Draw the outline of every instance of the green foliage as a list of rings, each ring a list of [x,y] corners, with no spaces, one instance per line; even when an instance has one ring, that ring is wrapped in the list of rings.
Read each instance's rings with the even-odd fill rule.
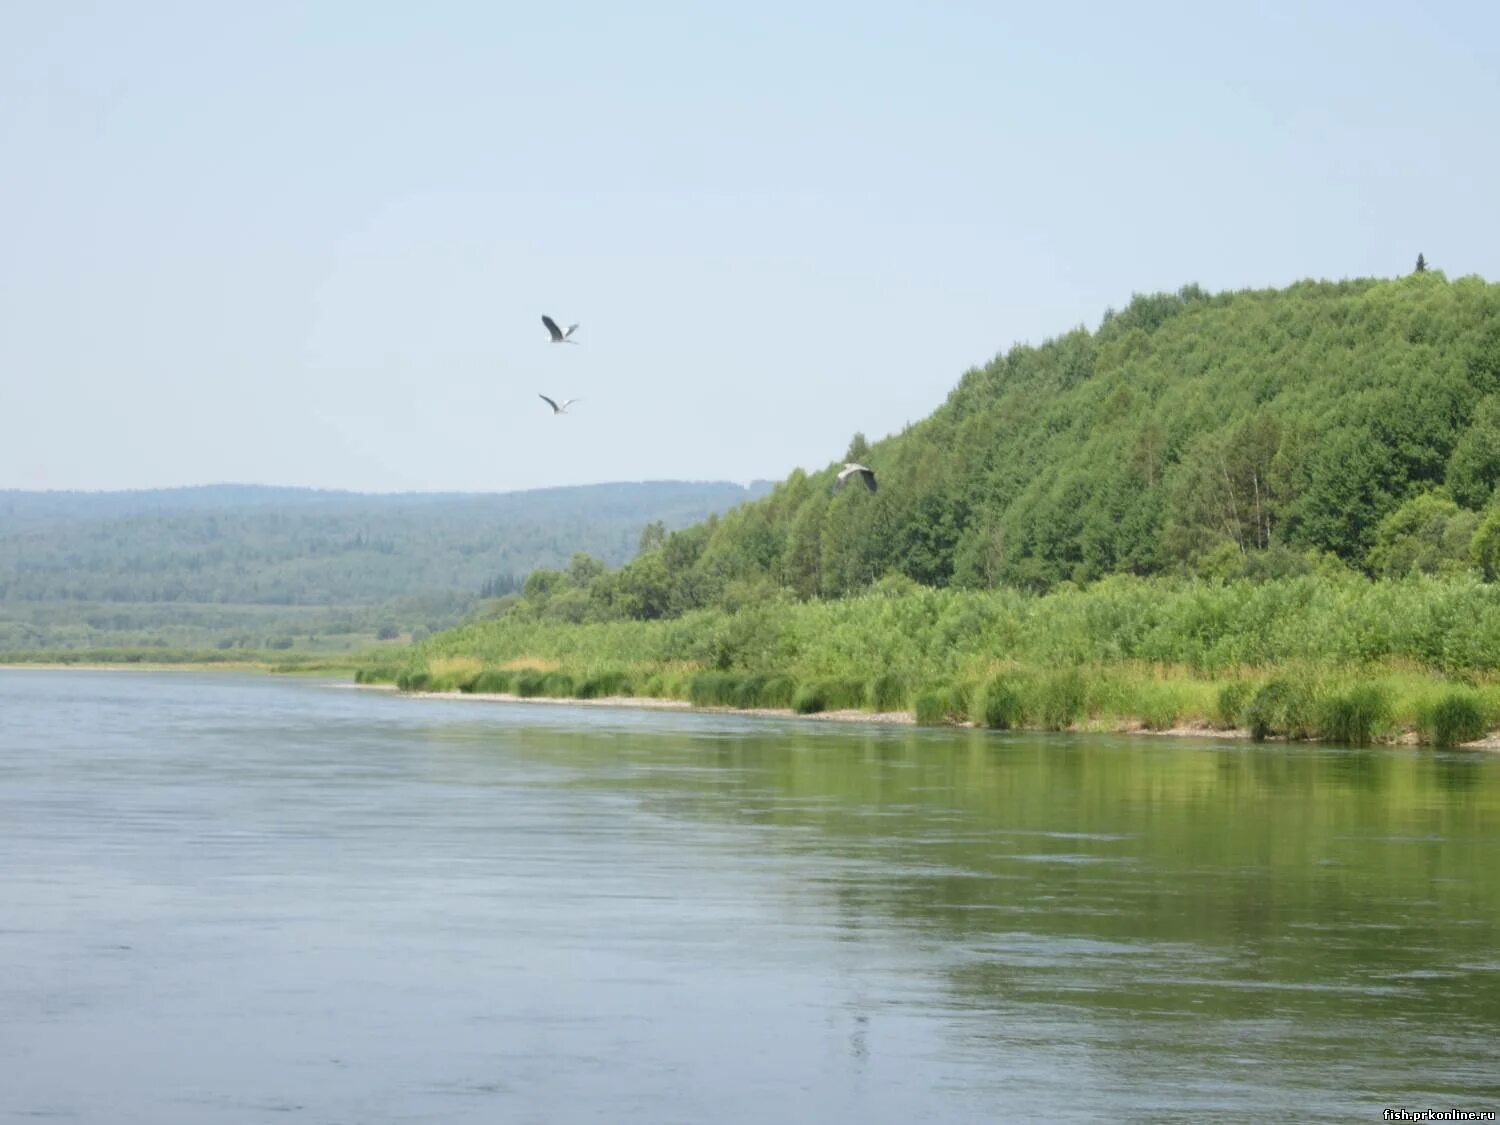
[[[1417,727],[1423,741],[1439,747],[1451,747],[1483,737],[1486,726],[1484,708],[1477,693],[1466,688],[1449,692],[1420,710],[1417,719]]]
[[[1463,506],[1476,510],[1483,508],[1495,493],[1496,486],[1500,483],[1500,394],[1491,393],[1477,404],[1468,427],[1455,444],[1446,467],[1446,483],[1454,499]]]
[[[1085,703],[1085,687],[1081,671],[1076,667],[1051,670],[1039,677],[1035,686],[1035,711],[1043,727],[1049,730],[1064,730],[1083,716]]]
[[[1470,545],[1480,518],[1474,513],[1461,510],[1453,501],[1434,493],[1425,493],[1407,501],[1382,520],[1376,532],[1375,543],[1366,557],[1367,568],[1378,577],[1395,578],[1414,573],[1454,573],[1466,568],[1470,561]]]
[[[541,694],[551,698],[567,698],[574,697],[574,678],[563,671],[548,671],[542,678],[541,685]]]
[[[1316,701],[1306,684],[1288,679],[1274,679],[1261,686],[1244,709],[1244,720],[1254,740],[1261,741],[1273,735],[1279,735],[1291,739],[1304,739],[1312,736],[1317,726],[1315,711]]]
[[[888,671],[877,676],[870,681],[866,702],[870,710],[877,712],[887,712],[902,711],[907,708],[910,688],[906,678],[897,673]]]
[[[509,694],[514,690],[516,676],[513,672],[497,669],[485,669],[472,681],[470,690],[475,693],[486,694]]]
[[[792,710],[798,714],[810,714],[823,712],[829,710],[829,704],[825,691],[825,685],[820,682],[802,686],[795,693],[792,704]]]
[[[994,678],[985,685],[981,697],[981,706],[976,719],[982,725],[991,729],[1005,730],[1021,726],[1025,716],[1023,697],[1020,683],[1014,675],[1002,675]]]
[[[1079,329],[1037,347],[1020,346],[963,376],[942,407],[900,434],[870,444],[856,435],[848,450],[880,473],[881,490],[829,492],[834,469],[794,473],[768,496],[691,530],[668,534],[632,564],[591,582],[588,603],[526,599],[513,612],[539,620],[650,620],[762,602],[775,594],[804,600],[855,595],[894,575],[931,587],[1048,591],[1120,574],[1275,579],[1315,573],[1327,558],[1386,574],[1444,572],[1465,566],[1464,515],[1445,510],[1440,529],[1405,506],[1447,484],[1460,507],[1475,508],[1493,491],[1500,464],[1500,285],[1428,271],[1391,281],[1303,282],[1283,290],[1209,294],[1192,285],[1175,294],[1139,295],[1092,333]]]
[[[1317,734],[1321,740],[1354,746],[1368,746],[1389,723],[1393,711],[1388,694],[1377,684],[1361,684],[1347,691],[1325,697],[1318,703]]]
[[[581,699],[628,697],[632,694],[632,682],[627,673],[616,670],[598,672],[580,679],[576,689],[577,697]]]
[[[745,682],[745,677],[727,672],[717,671],[707,671],[693,676],[689,683],[688,698],[696,706],[738,706],[740,697],[738,693]]]
[[[545,673],[532,669],[528,669],[517,672],[512,683],[512,689],[515,694],[523,698],[532,698],[546,695],[545,678]]]
[[[1478,568],[1487,582],[1500,582],[1500,503],[1492,503],[1476,530],[1470,544],[1470,558]]]
[[[913,712],[916,723],[929,726],[949,724],[962,717],[963,709],[960,703],[954,698],[955,692],[950,685],[929,685],[916,693],[913,705]]]
[[[1217,695],[1215,717],[1218,725],[1223,729],[1233,729],[1242,725],[1246,709],[1257,689],[1254,684],[1243,680],[1232,680],[1221,687]]]

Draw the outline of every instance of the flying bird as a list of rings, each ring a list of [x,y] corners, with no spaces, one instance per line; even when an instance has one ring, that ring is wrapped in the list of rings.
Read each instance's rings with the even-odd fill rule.
[[[850,476],[859,475],[870,492],[877,491],[877,483],[874,471],[867,467],[857,463],[845,463],[841,471],[837,475],[833,488],[836,492],[847,482]]]
[[[543,315],[541,318],[550,335],[552,343],[578,343],[570,338],[579,325],[575,323],[564,332],[554,320],[548,315]]]
[[[542,393],[538,396],[543,399],[552,409],[555,414],[562,414],[567,412],[569,406],[582,400],[579,398],[575,398],[564,400],[560,405],[555,401]]]

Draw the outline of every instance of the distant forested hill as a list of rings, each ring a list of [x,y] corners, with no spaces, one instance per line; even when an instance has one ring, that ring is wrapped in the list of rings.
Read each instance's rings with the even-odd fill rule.
[[[117,643],[286,645],[315,646],[332,629],[356,635],[441,627],[457,619],[483,596],[506,594],[535,569],[561,566],[581,551],[618,566],[633,555],[646,525],[680,528],[766,492],[764,482],[747,488],[724,482],[645,482],[608,484],[496,494],[366,494],[236,485],[105,493],[0,492],[0,651]]]
[[[1394,280],[1306,281],[1282,290],[1207,293],[1196,287],[1136,298],[1093,331],[1080,328],[1037,347],[1020,346],[963,376],[944,404],[925,420],[872,445],[856,434],[848,452],[878,472],[879,492],[853,487],[832,495],[833,469],[792,473],[767,499],[666,537],[624,569],[581,583],[538,577],[521,611],[565,621],[660,618],[714,605],[731,608],[779,595],[802,599],[843,596],[892,575],[934,587],[1015,587],[1038,592],[1116,574],[1268,577],[1339,565],[1379,577],[1470,571],[1494,578],[1500,561],[1500,285],[1429,271]]]

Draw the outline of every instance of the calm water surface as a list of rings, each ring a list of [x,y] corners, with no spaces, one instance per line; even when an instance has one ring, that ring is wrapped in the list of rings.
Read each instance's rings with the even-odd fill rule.
[[[1500,756],[1278,747],[1186,740],[922,732],[657,712],[403,699],[310,681],[223,675],[0,671],[0,1117],[119,1123],[342,1122],[952,1122],[1038,1120],[1378,1119],[1384,1106],[1500,1108]]]

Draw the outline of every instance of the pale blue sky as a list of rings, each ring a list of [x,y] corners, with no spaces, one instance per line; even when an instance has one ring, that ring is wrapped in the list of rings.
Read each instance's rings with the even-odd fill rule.
[[[801,3],[192,3],[2,0],[0,17],[0,488],[124,488],[235,481],[362,489],[504,489],[622,479],[777,477],[838,458],[855,429],[875,439],[931,412],[964,371],[1019,341],[1041,342],[1147,290],[1282,285],[1300,278],[1403,274],[1420,252],[1450,275],[1500,276],[1500,8],[1482,3],[1201,4]],[[540,313],[581,323],[578,348],[548,346]],[[553,418],[536,393],[585,399],[567,418]]]

